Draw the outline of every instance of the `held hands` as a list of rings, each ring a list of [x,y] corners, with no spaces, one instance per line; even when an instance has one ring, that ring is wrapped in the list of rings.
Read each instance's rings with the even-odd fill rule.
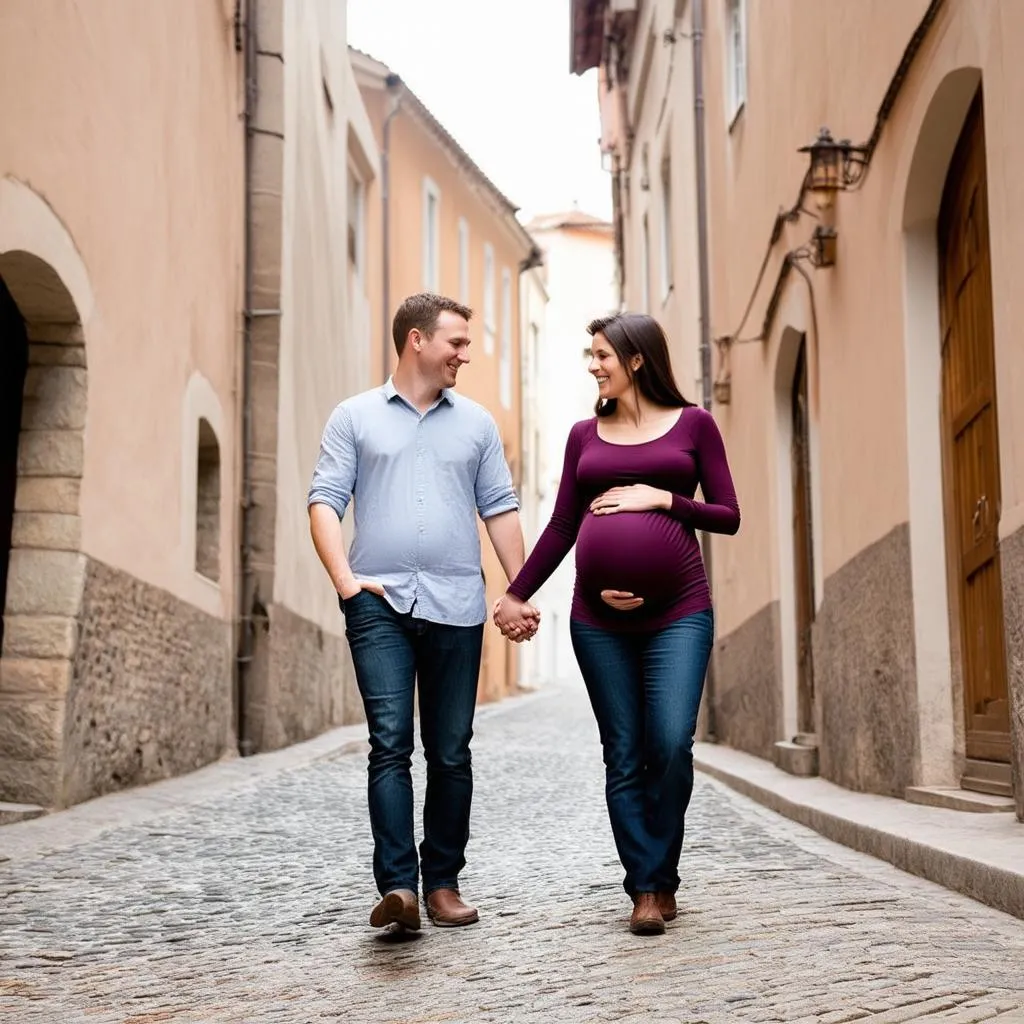
[[[672,496],[670,492],[658,489],[645,484],[635,484],[626,486],[614,487],[596,497],[590,504],[590,511],[596,515],[605,515],[620,512],[637,512],[653,510],[665,510],[671,508]]]
[[[492,611],[495,624],[506,638],[516,643],[532,639],[538,630],[540,619],[540,611],[530,603],[521,601],[512,595],[507,593],[496,601]]]

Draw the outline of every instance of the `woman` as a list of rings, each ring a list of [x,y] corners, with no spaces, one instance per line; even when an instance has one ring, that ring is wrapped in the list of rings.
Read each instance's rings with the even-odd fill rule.
[[[494,610],[495,622],[510,639],[524,638],[530,626],[523,607],[576,543],[576,581],[570,621],[571,640],[598,724],[606,768],[606,797],[613,834],[625,874],[624,887],[635,903],[629,927],[634,934],[660,934],[675,916],[685,813],[693,787],[692,741],[714,634],[710,592],[695,531],[735,534],[741,519],[722,439],[712,416],[683,397],[674,381],[665,335],[653,317],[626,313],[596,320],[587,327],[592,338],[590,370],[600,389],[595,418],[577,423],[569,434],[555,511],[531,555]],[[699,483],[705,502],[692,500]]]

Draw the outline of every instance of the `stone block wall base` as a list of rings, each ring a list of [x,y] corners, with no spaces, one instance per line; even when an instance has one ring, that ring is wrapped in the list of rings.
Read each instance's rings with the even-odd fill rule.
[[[823,599],[812,633],[821,776],[844,787],[902,798],[907,787],[914,784],[914,759],[918,745],[914,616],[908,524],[902,524],[855,556],[825,581]]]
[[[347,643],[342,636],[328,632],[282,605],[271,604],[267,631],[258,634],[252,667],[247,674],[247,691],[245,695],[247,734],[252,743],[252,752],[270,751],[311,738],[332,727],[364,721]]]
[[[61,802],[66,806],[109,792],[189,772],[221,757],[232,740],[233,624],[204,613],[188,603],[125,572],[88,559],[82,604],[80,634],[67,706]]]
[[[1006,625],[1007,675],[1011,725],[1011,739],[1012,761],[1011,769],[1012,787],[1018,819],[1024,822],[1024,527],[1000,541],[1000,556],[1003,586],[1004,618]]]
[[[734,631],[717,639],[714,652],[714,690],[712,695],[715,736],[717,741],[766,759],[773,757],[773,746],[782,731],[781,704],[781,685],[778,668],[779,606],[775,601],[754,615]],[[706,736],[708,714],[705,710],[704,732]]]

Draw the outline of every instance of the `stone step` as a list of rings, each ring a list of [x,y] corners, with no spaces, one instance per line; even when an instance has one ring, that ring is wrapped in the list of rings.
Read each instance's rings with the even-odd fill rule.
[[[1014,799],[961,789],[957,787],[908,787],[905,791],[905,797],[909,802],[929,806],[976,813],[1014,812]]]
[[[0,825],[11,824],[40,817],[48,813],[46,809],[37,805],[0,802]]]
[[[777,767],[792,775],[804,777],[810,777],[819,775],[819,759],[817,746],[801,742],[779,741],[774,744],[774,761]]]

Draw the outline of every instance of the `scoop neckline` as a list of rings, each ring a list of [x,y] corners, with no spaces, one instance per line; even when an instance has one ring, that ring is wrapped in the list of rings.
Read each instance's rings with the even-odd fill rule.
[[[680,424],[683,417],[690,406],[684,406],[677,417],[667,430],[655,437],[644,441],[626,443],[610,441],[602,437],[599,432],[599,417],[595,417],[595,435],[599,441],[607,445],[615,447],[641,447],[645,445],[652,444],[664,439],[676,429]]]

